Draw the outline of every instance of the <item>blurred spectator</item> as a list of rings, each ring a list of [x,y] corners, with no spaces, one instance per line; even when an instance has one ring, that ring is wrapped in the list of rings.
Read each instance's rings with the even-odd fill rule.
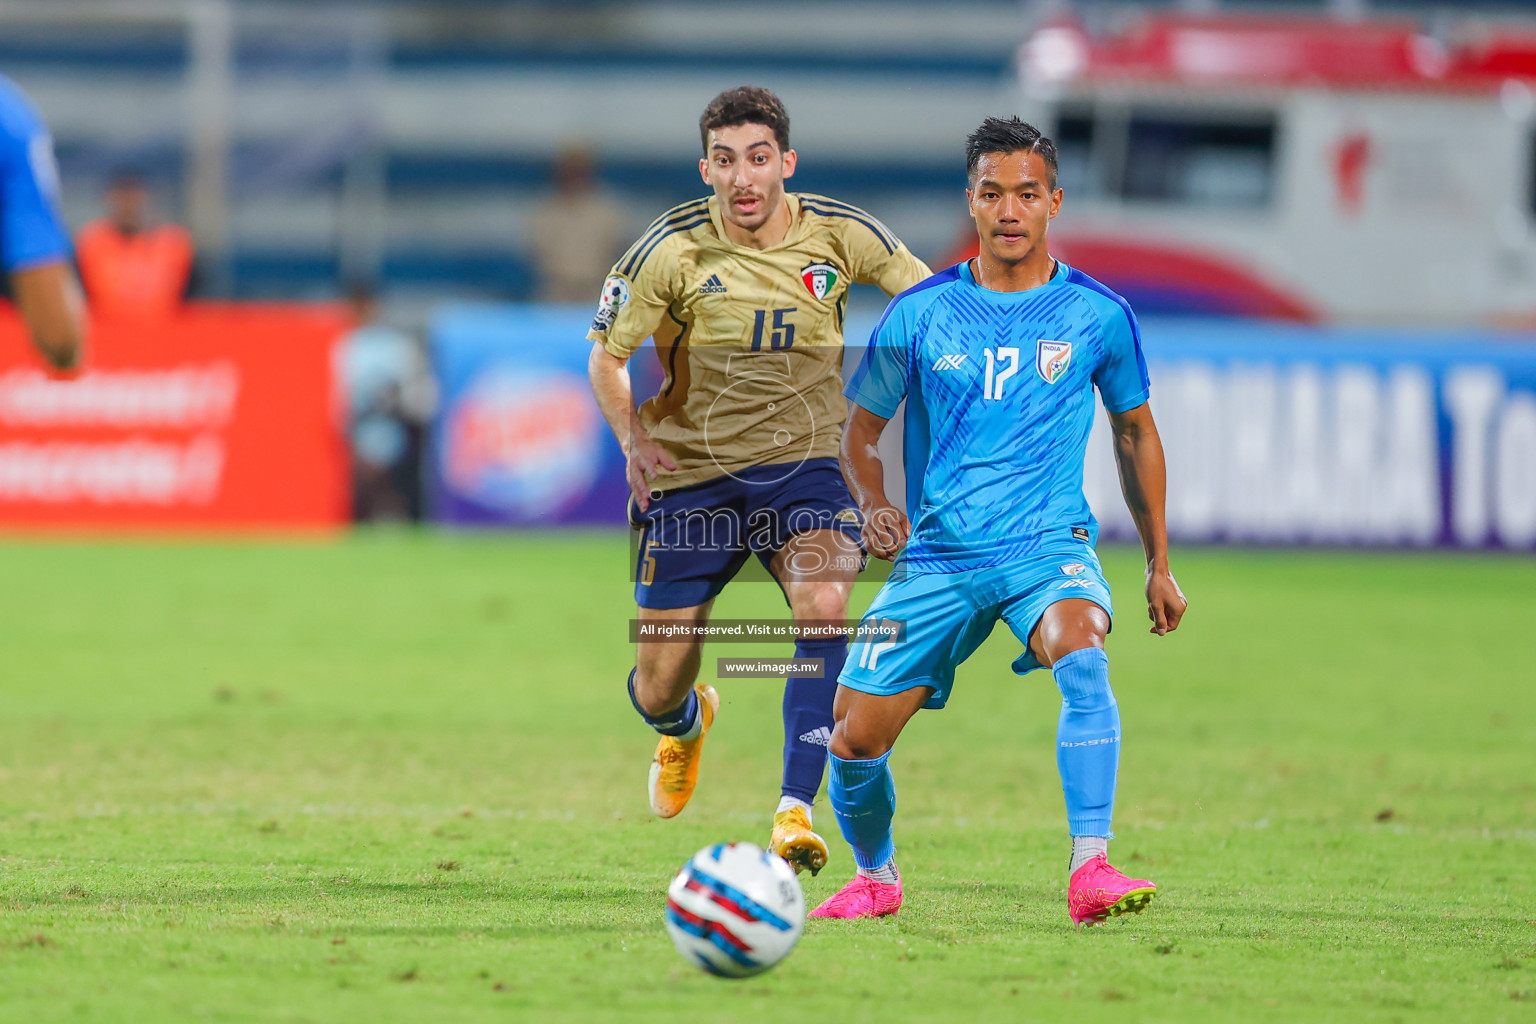
[[[144,178],[134,171],[121,171],[113,175],[105,194],[106,216],[86,225],[77,235],[77,258],[89,305],[95,312],[140,318],[164,316],[177,309],[185,297],[191,279],[194,251],[190,233],[179,225],[167,223],[150,224],[151,198]]]
[[[551,171],[555,190],[533,214],[533,252],[539,276],[539,299],[549,302],[587,303],[594,302],[609,271],[629,240],[626,210],[615,198],[596,184],[592,157],[582,149],[566,149],[556,157]]]
[[[352,288],[350,303],[354,326],[338,348],[338,378],[347,407],[347,433],[352,453],[354,520],[362,522],[422,519],[421,475],[425,429],[435,406],[436,390],[428,361],[418,341],[404,331],[380,323],[377,297],[367,285]]]

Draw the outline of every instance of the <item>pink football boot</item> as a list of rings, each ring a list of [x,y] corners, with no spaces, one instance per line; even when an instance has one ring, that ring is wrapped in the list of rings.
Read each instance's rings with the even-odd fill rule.
[[[856,874],[850,882],[811,912],[810,917],[848,919],[871,918],[895,915],[902,904],[902,888],[899,882],[892,884],[878,882],[862,874]]]
[[[1110,917],[1130,913],[1141,913],[1156,895],[1156,886],[1148,880],[1131,879],[1110,865],[1104,855],[1098,855],[1081,866],[1072,875],[1069,882],[1068,907],[1070,915],[1075,924],[1099,925]]]

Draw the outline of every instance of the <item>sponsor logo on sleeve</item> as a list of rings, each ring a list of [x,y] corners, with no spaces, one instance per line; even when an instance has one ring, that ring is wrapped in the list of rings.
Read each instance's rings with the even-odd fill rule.
[[[604,282],[598,309],[593,321],[592,330],[605,333],[616,320],[619,313],[630,299],[630,286],[626,279],[618,275],[612,275]]]
[[[1041,379],[1048,384],[1053,384],[1065,374],[1071,362],[1072,343],[1039,338],[1037,345],[1036,369]]]
[[[1084,577],[1063,580],[1058,586],[1058,589],[1079,588],[1090,588],[1094,586],[1094,580]]]

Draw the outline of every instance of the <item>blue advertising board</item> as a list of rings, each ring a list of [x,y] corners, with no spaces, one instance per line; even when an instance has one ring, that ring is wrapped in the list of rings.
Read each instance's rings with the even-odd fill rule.
[[[1144,348],[1152,381],[1152,406],[1168,457],[1168,523],[1171,537],[1193,541],[1479,547],[1529,550],[1536,546],[1536,343],[1527,337],[1494,334],[1322,328],[1237,321],[1150,320],[1143,323]],[[1119,493],[1106,422],[1101,415],[1090,444],[1084,487],[1107,536],[1131,539],[1135,533]]]
[[[1536,340],[1491,333],[1325,328],[1246,321],[1147,319],[1142,325],[1156,417],[1168,458],[1168,527],[1175,540],[1206,542],[1393,545],[1536,549]],[[451,523],[481,525],[623,524],[627,497],[622,456],[596,406],[586,377],[588,309],[468,306],[446,310],[432,322],[432,341],[442,398],[433,437],[430,475],[435,519]],[[1100,414],[1090,441],[1083,485],[1106,538],[1131,540],[1136,534],[1122,502],[1105,418]],[[656,392],[660,370],[649,345],[630,362],[639,399]],[[868,316],[849,318],[850,360],[874,323]],[[900,439],[888,437],[881,445],[891,464]],[[899,472],[890,472],[887,484],[899,493]]]
[[[441,395],[432,434],[428,478],[432,517],[439,522],[470,526],[529,526],[624,523],[627,497],[622,453],[598,409],[588,384],[587,363],[591,347],[584,339],[591,320],[590,308],[476,305],[445,308],[430,324],[432,353]],[[636,380],[637,392],[645,394],[646,383]]]

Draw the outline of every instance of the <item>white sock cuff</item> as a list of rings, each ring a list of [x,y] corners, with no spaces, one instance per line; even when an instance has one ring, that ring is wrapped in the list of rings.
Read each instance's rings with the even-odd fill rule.
[[[857,868],[857,873],[884,884],[899,884],[900,880],[899,870],[893,857],[884,864],[874,869]]]
[[[1072,836],[1072,851],[1069,869],[1069,876],[1077,871],[1081,866],[1099,855],[1107,855],[1107,849],[1108,837],[1094,836]]]
[[[803,809],[809,819],[812,814],[812,805],[796,797],[788,795],[783,795],[780,800],[775,812],[777,814],[797,807]]]
[[[690,741],[696,739],[703,731],[703,696],[698,696],[695,702],[693,722],[687,731],[674,737],[682,741]]]

